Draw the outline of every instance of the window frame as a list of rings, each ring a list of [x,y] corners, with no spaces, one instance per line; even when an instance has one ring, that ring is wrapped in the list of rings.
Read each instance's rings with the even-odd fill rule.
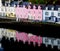
[[[49,15],[49,11],[48,13],[46,10],[45,15]]]
[[[51,16],[54,16],[54,12],[51,12]]]
[[[58,16],[60,16],[60,13],[58,13]]]

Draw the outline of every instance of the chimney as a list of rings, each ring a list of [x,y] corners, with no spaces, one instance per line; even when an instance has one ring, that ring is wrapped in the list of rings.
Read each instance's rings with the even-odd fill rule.
[[[46,10],[48,10],[48,7],[46,7]]]
[[[16,6],[19,7],[19,5]]]
[[[54,7],[52,7],[51,10],[54,10]]]
[[[60,8],[58,8],[58,11],[60,11]]]
[[[8,7],[10,7],[10,4],[8,4]]]
[[[25,5],[23,5],[23,8],[25,8]]]
[[[36,6],[34,4],[33,9],[36,9]]]
[[[14,6],[15,7],[16,7],[15,3]]]
[[[28,9],[31,9],[31,7],[32,6],[28,5]]]
[[[41,9],[41,6],[38,6],[38,9]]]
[[[6,2],[5,4],[5,8],[7,6]]]

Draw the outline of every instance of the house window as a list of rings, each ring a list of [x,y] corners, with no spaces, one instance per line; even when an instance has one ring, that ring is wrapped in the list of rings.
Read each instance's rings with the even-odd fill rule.
[[[48,17],[45,18],[46,21],[51,19]]]
[[[60,18],[59,19],[60,21]]]
[[[22,15],[21,16],[22,18]]]
[[[30,11],[27,12],[30,13]]]
[[[5,13],[3,13],[3,16],[5,16]]]
[[[0,16],[2,16],[2,13],[0,11]]]
[[[49,13],[47,12],[45,12],[45,15],[49,15]]]
[[[10,9],[7,10],[10,11]]]
[[[35,14],[35,11],[34,12]]]
[[[40,16],[37,17],[40,18]]]
[[[60,16],[60,13],[58,13],[58,16]]]
[[[39,14],[41,13],[40,11]]]
[[[49,20],[51,20],[51,17],[49,17]]]
[[[34,15],[34,19],[35,21],[35,17]]]
[[[13,12],[16,10],[12,9]]]
[[[6,11],[7,11],[6,7],[5,10]]]
[[[8,10],[11,12],[11,9]]]
[[[51,16],[54,16],[54,12],[51,12]]]
[[[2,11],[4,11],[2,7],[1,10]]]
[[[60,21],[60,18],[58,18],[57,21]]]

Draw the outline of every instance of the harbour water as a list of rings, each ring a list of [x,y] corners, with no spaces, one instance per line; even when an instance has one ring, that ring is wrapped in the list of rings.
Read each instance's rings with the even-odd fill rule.
[[[0,48],[0,51],[4,51],[3,48]]]

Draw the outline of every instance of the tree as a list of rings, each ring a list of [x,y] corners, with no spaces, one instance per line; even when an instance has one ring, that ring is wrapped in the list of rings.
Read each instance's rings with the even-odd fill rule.
[[[33,4],[60,4],[60,0],[24,0],[30,2]]]
[[[54,3],[57,5],[60,5],[60,0],[58,0]]]
[[[44,4],[44,0],[27,0],[30,2],[34,4]]]

